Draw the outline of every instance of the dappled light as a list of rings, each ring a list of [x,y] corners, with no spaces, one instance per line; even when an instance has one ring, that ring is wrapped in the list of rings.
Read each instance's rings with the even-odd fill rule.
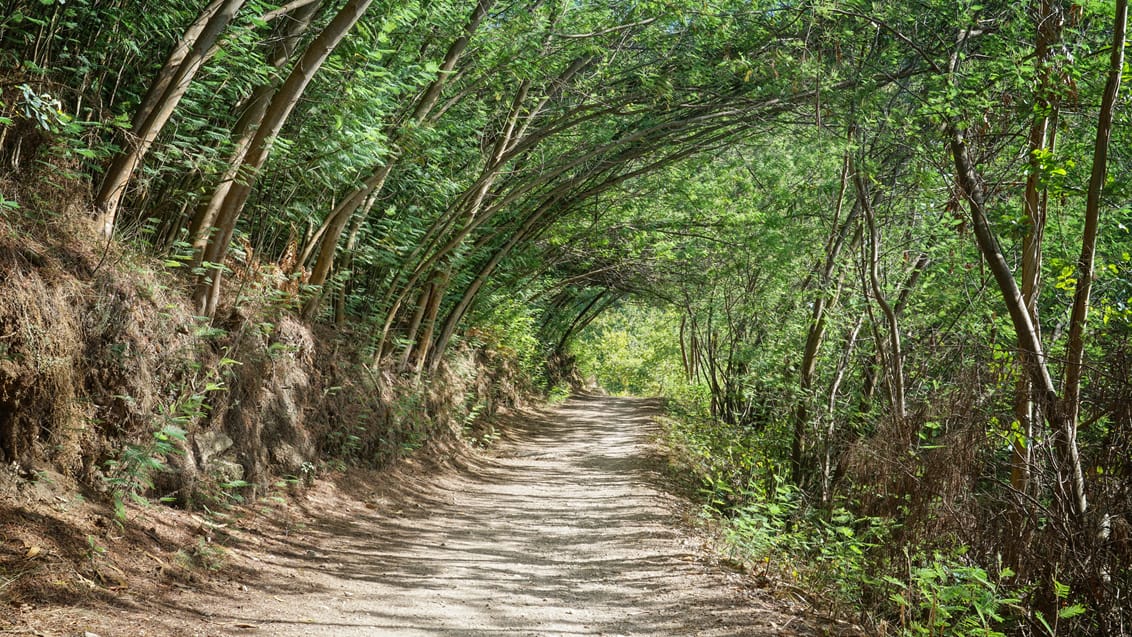
[[[789,635],[827,632],[895,637],[1107,637],[1132,633],[1132,130],[1126,77],[1127,0],[677,0],[622,3],[580,0],[4,0],[0,31],[0,633],[122,634],[154,624],[170,635],[255,631],[267,634]]]

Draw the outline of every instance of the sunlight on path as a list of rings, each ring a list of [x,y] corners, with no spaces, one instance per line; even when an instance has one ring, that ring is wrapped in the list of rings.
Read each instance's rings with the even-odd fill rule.
[[[670,498],[651,486],[642,441],[650,422],[649,402],[584,396],[568,402],[481,471],[444,480],[438,500],[388,518],[367,510],[326,524],[301,536],[289,555],[277,555],[278,578],[261,587],[254,604],[239,606],[228,617],[212,616],[212,621],[280,636],[445,635],[795,635],[802,626],[798,619],[757,608],[758,601],[741,598],[733,574],[713,573],[696,561],[700,544],[676,531]],[[289,580],[285,570],[299,569],[304,575]]]

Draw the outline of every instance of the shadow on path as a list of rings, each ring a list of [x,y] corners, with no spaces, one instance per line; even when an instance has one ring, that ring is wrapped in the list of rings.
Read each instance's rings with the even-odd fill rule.
[[[680,530],[673,497],[656,489],[655,460],[648,457],[645,441],[656,406],[654,401],[582,396],[541,417],[527,420],[495,457],[460,472],[443,476],[394,512],[368,509],[360,504],[348,511],[336,511],[296,536],[263,538],[273,548],[262,578],[209,617],[213,625],[278,636],[323,635],[334,637],[385,635],[692,635],[715,636],[816,634],[800,618],[776,610],[743,592],[739,576],[703,565],[701,544]]]

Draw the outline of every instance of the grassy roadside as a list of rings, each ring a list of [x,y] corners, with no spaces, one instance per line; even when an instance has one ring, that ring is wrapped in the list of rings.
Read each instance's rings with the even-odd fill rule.
[[[816,503],[786,481],[787,467],[775,458],[786,457],[772,446],[773,434],[717,423],[671,409],[659,419],[671,471],[700,504],[702,519],[717,529],[725,560],[768,585],[786,588],[803,597],[818,611],[857,625],[869,635],[912,637],[995,637],[1005,635],[1069,635],[1058,624],[1083,612],[1082,606],[1068,603],[1068,589],[1060,589],[1060,606],[1053,614],[1028,616],[1023,601],[1031,592],[1012,584],[1013,571],[1003,566],[991,574],[967,557],[965,547],[944,540],[933,546],[911,546],[900,538],[901,526],[896,520],[854,514],[852,502]]]

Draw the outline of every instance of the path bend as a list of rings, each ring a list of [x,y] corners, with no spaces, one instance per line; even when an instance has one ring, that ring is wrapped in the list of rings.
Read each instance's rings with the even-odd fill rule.
[[[320,522],[282,538],[267,538],[273,548],[264,556],[261,576],[241,587],[240,595],[208,615],[212,626],[280,636],[516,636],[547,637],[587,635],[626,636],[695,635],[709,637],[817,634],[799,617],[784,611],[782,603],[750,592],[740,576],[705,562],[704,544],[679,521],[684,504],[657,486],[657,458],[648,452],[656,403],[639,399],[581,396],[522,424],[516,435],[488,460],[430,482],[428,489],[404,500],[396,511],[358,506],[324,516]]]

